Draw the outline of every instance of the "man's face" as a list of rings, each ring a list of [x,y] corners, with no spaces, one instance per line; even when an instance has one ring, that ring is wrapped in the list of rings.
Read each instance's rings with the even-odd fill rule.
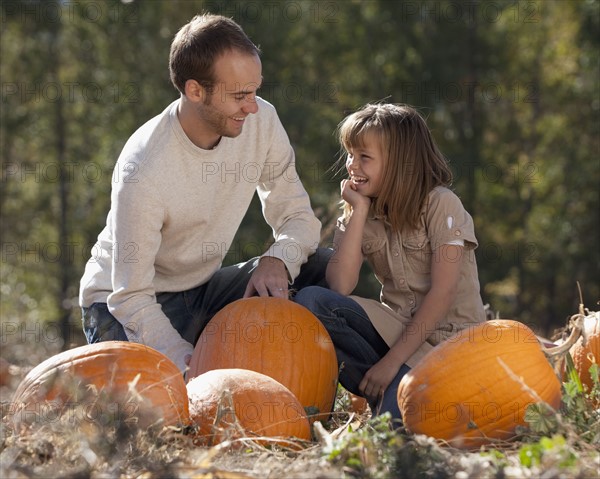
[[[256,55],[251,55],[235,51],[229,51],[218,58],[215,63],[215,73],[216,83],[211,93],[207,95],[205,101],[197,106],[198,115],[206,134],[215,134],[217,142],[221,136],[236,138],[241,132],[246,118],[259,110],[256,100],[256,93],[262,82],[262,68],[260,58]]]

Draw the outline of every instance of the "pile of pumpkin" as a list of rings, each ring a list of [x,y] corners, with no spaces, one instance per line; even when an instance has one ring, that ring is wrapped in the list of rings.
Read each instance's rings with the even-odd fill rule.
[[[53,356],[30,371],[18,387],[13,398],[10,419],[14,430],[24,433],[43,420],[40,411],[50,408],[55,411],[82,400],[83,391],[91,389],[105,393],[120,404],[132,405],[139,426],[191,426],[196,444],[210,446],[227,439],[249,437],[261,442],[273,441],[292,447],[311,439],[311,422],[326,420],[332,412],[337,389],[338,364],[331,339],[317,318],[304,308],[288,300],[273,298],[247,298],[228,305],[211,320],[199,338],[185,379],[172,361],[152,348],[139,344],[114,341],[79,347]],[[435,348],[403,378],[398,391],[398,401],[406,430],[446,441],[452,446],[469,449],[514,437],[518,426],[525,426],[525,410],[530,403],[544,402],[557,411],[561,402],[561,382],[546,356],[548,350],[541,345],[533,331],[520,322],[509,320],[492,320],[462,331]],[[600,314],[577,315],[577,328],[562,348],[570,350],[583,383],[592,388],[589,366],[600,359]],[[65,378],[77,379],[77,387],[66,387]]]
[[[300,440],[311,441],[311,421],[329,418],[336,395],[338,370],[335,350],[328,333],[316,317],[305,308],[285,299],[256,297],[235,301],[215,315],[200,335],[185,376],[170,359],[148,346],[131,342],[111,341],[82,346],[55,355],[32,369],[18,386],[11,403],[10,423],[15,431],[24,434],[63,414],[76,415],[71,409],[81,404],[97,418],[116,415],[103,413],[102,409],[120,410],[121,416],[114,419],[133,422],[142,427],[184,426],[193,434],[195,444],[212,445],[227,439],[249,437],[261,442],[274,441],[294,448]]]

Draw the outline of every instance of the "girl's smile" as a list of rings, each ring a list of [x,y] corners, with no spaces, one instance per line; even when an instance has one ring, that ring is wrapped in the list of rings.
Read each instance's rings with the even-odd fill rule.
[[[351,180],[354,184],[358,185],[359,184],[366,183],[368,180],[368,178],[355,175],[351,174]]]

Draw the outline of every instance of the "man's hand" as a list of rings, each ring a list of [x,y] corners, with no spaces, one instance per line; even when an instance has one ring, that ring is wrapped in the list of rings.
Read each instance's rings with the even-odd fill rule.
[[[258,294],[258,296],[270,296],[288,299],[288,275],[286,267],[282,260],[272,257],[262,257],[259,261],[258,265],[252,274],[244,294],[244,298],[250,297]]]

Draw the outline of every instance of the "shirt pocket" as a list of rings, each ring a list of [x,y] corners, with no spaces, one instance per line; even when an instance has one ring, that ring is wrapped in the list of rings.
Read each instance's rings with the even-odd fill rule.
[[[362,252],[365,257],[372,268],[375,275],[381,278],[388,278],[391,273],[391,269],[389,265],[387,251],[387,241],[384,239],[365,239],[362,243]]]
[[[412,271],[418,273],[429,273],[431,269],[432,253],[429,239],[426,233],[420,233],[403,239],[402,243],[407,263]]]

